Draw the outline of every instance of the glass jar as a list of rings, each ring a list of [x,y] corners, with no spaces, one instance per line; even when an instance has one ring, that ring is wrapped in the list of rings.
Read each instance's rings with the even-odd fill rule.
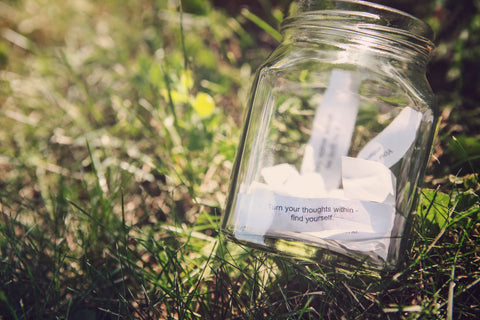
[[[433,32],[427,24],[409,14],[381,5],[355,0],[296,1],[282,25],[283,41],[256,73],[244,121],[244,127],[233,170],[230,189],[222,222],[222,230],[230,239],[273,252],[349,268],[361,266],[377,269],[394,269],[399,263],[408,235],[409,218],[416,207],[417,187],[421,181],[431,148],[437,117],[434,107],[434,97],[425,75],[427,63],[433,48]]]

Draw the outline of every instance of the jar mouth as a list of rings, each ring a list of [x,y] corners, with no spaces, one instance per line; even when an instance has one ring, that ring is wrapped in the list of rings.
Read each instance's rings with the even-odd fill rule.
[[[433,31],[428,24],[412,15],[397,9],[382,5],[361,0],[297,0],[291,5],[288,17],[283,22],[281,27],[282,33],[291,28],[298,28],[303,29],[308,28],[328,30],[333,30],[331,29],[358,32],[368,35],[381,41],[385,40],[391,43],[399,43],[426,57],[430,54],[434,47],[433,41],[434,35]]]
[[[288,16],[282,24],[282,29],[286,27],[295,19],[305,15],[320,15],[329,20],[333,18],[342,16],[344,19],[346,15],[349,20],[359,20],[359,22],[368,22],[377,25],[399,30],[410,33],[415,36],[424,38],[428,41],[433,41],[434,35],[433,31],[429,25],[420,19],[406,12],[383,5],[361,0],[299,0],[292,3]]]

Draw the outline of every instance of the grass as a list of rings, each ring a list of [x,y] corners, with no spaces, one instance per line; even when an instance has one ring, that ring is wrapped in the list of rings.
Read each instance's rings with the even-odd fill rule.
[[[266,21],[279,21],[282,2],[261,1],[272,12],[246,8],[233,14],[208,2],[184,1],[182,10],[175,1],[70,1],[12,0],[0,2],[0,213],[0,319],[454,319],[477,319],[480,314],[480,280],[479,236],[478,121],[474,118],[476,108],[468,107],[474,97],[461,95],[469,74],[460,79],[456,70],[464,70],[463,62],[472,58],[479,15],[472,17],[464,27],[468,36],[454,40],[443,34],[432,72],[434,76],[445,62],[450,62],[446,80],[456,91],[449,96],[436,79],[443,120],[435,154],[440,161],[431,163],[419,205],[412,245],[402,272],[378,276],[341,273],[315,264],[271,255],[230,243],[218,234],[219,222],[241,124],[241,115],[254,70],[276,44],[276,34]],[[438,9],[448,10],[449,1],[437,1]],[[442,21],[429,18],[440,32]],[[462,112],[450,112],[461,104],[466,106]]]

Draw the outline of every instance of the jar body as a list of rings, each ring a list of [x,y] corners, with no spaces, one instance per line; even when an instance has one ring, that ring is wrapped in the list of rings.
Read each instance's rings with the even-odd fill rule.
[[[332,33],[327,29],[311,28],[297,28],[303,24],[296,21],[293,31],[257,72],[246,113],[243,134],[239,145],[226,207],[222,222],[222,231],[231,239],[277,253],[313,260],[322,263],[351,267],[362,265],[378,269],[393,269],[398,265],[403,244],[408,238],[407,222],[415,204],[417,185],[421,181],[430,150],[436,120],[433,105],[433,97],[422,69],[403,58],[368,46],[357,46],[364,34],[347,32],[348,36],[341,42],[342,31]]]

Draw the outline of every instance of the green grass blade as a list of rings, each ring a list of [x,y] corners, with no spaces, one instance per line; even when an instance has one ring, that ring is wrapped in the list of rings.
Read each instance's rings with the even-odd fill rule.
[[[246,18],[255,24],[260,28],[270,35],[270,36],[278,42],[282,41],[282,35],[265,21],[247,9],[246,8],[242,9],[241,14]]]

